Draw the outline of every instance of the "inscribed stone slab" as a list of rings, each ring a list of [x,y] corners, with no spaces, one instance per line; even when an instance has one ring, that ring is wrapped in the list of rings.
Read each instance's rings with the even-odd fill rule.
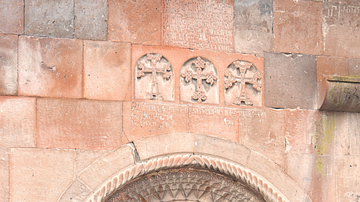
[[[321,14],[321,2],[300,1],[278,0],[274,0],[274,51],[278,52],[295,53],[300,53],[318,55],[322,54],[323,48],[322,39]]]
[[[233,15],[234,12],[232,0],[211,0],[209,1],[195,0],[177,1],[171,0],[163,0],[163,43],[164,45],[198,49],[228,52],[232,52],[234,48],[233,35],[234,22]]]
[[[184,132],[188,132],[188,105],[180,105],[164,104],[156,103],[128,102],[124,102],[124,133],[129,142],[144,137],[157,134],[177,132],[179,133]]]
[[[73,38],[74,32],[74,0],[58,0],[54,1],[44,0],[25,0],[25,34],[28,35],[45,36],[67,38]]]
[[[231,140],[238,143],[239,137],[238,129],[239,127],[239,110],[235,108],[230,108],[203,106],[189,106],[189,132],[193,133],[202,134],[214,135],[220,137]]]
[[[331,3],[323,3],[322,10],[323,19],[322,22],[324,42],[324,54],[329,55],[349,57],[355,57],[359,58],[360,46],[360,29],[358,25],[360,24],[360,5],[357,6],[341,4]]]
[[[254,53],[271,52],[273,49],[273,0],[235,0],[234,4],[235,26],[234,36],[235,50],[236,52],[245,53]]]

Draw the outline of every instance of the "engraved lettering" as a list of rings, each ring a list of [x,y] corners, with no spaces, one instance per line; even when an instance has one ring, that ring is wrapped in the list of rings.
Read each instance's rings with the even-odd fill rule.
[[[163,0],[163,10],[164,8],[163,18],[164,44],[189,48],[203,49],[228,52],[233,52],[233,28],[234,24],[233,15],[233,9],[232,2],[221,0],[212,0],[208,1],[196,0],[185,0],[183,1]]]
[[[187,112],[188,111],[186,106],[165,105],[161,105],[145,103],[132,103],[131,112],[131,123],[133,126],[142,127],[151,127],[166,128],[174,125],[175,123],[174,114],[178,113],[182,114]]]

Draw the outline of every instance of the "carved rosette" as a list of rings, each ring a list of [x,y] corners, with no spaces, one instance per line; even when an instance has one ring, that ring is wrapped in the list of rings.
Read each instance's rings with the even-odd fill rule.
[[[225,103],[229,105],[237,105],[258,106],[262,106],[262,84],[263,76],[253,64],[247,61],[236,60],[229,65],[225,71],[224,75],[225,81],[224,79],[225,97]]]
[[[174,82],[173,69],[171,63],[164,57],[160,54],[154,53],[148,53],[140,58],[137,62],[135,66],[135,83],[134,88],[135,99],[163,100],[174,101]]]
[[[274,186],[264,178],[240,165],[220,159],[212,157],[193,155],[171,155],[150,160],[133,166],[116,174],[88,196],[85,202],[109,202],[113,195],[117,197],[117,193],[122,192],[121,190],[139,179],[141,180],[144,175],[148,175],[149,183],[152,179],[150,173],[168,169],[190,168],[205,169],[211,172],[216,172],[231,178],[239,183],[237,186],[243,186],[244,190],[249,190],[249,195],[254,196],[254,200],[264,200],[268,202],[272,201],[281,202],[289,202],[289,200]],[[152,196],[158,194],[159,191],[163,193],[166,189],[166,186],[157,187],[157,189],[147,186],[151,192],[144,194],[147,196]],[[204,187],[197,186],[195,198],[203,195]],[[191,192],[191,187],[182,185],[183,189],[188,191],[182,196],[189,196],[189,189]],[[178,182],[176,189],[168,184],[172,191],[181,189]],[[221,187],[225,187],[226,183],[220,186],[216,185],[216,188]],[[210,183],[201,183],[209,186],[214,185]],[[134,200],[147,202],[147,201],[144,197],[144,200]],[[214,189],[207,189],[210,190],[214,191]],[[133,201],[128,198],[128,201]],[[215,194],[220,192],[218,190]],[[224,188],[222,191],[226,191]]]
[[[180,97],[181,101],[190,102],[219,104],[218,87],[218,79],[217,71],[215,67],[211,61],[205,58],[201,57],[195,57],[185,62],[181,69],[180,80]]]

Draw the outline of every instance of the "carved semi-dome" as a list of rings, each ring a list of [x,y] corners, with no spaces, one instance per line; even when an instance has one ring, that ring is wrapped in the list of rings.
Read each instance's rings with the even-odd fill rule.
[[[105,202],[172,202],[176,201],[219,202],[265,202],[264,198],[258,193],[241,181],[230,176],[216,172],[204,169],[193,167],[187,167],[189,168],[168,169],[150,173],[135,179],[121,187],[105,200]]]

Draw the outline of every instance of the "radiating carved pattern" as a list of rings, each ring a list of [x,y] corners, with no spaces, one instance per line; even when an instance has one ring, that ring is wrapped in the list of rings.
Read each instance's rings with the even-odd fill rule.
[[[158,54],[153,54],[149,53],[146,57],[150,62],[150,66],[152,67],[146,67],[146,66],[144,62],[140,62],[138,65],[137,77],[140,78],[146,74],[144,73],[151,73],[152,75],[151,87],[150,92],[147,93],[147,97],[150,99],[163,99],[161,94],[159,91],[158,84],[156,78],[157,73],[161,73],[163,74],[163,78],[168,79],[170,79],[171,75],[171,68],[170,63],[168,63],[161,67],[159,67],[159,63],[162,57],[162,55]]]
[[[110,198],[105,202],[154,202],[163,201],[184,200],[195,201],[218,202],[226,201],[257,202],[264,201],[261,196],[255,194],[241,183],[230,178],[219,174],[201,170],[181,169],[176,169],[169,171],[164,171],[157,173],[150,174],[126,186],[118,191]]]
[[[189,155],[176,155],[174,156],[168,156],[147,161],[129,168],[118,173],[112,178],[105,182],[94,192],[87,198],[86,202],[102,202],[107,198],[117,192],[116,190],[137,177],[164,169],[183,167],[191,165],[196,166],[200,166],[200,168],[208,169],[229,175],[242,182],[261,193],[266,201],[289,202],[288,199],[278,192],[276,188],[264,179],[248,170],[232,163],[210,157]]]
[[[239,97],[237,97],[233,103],[233,104],[237,105],[241,105],[242,101],[246,105],[254,105],[251,101],[247,96],[247,94],[245,90],[245,85],[248,84],[252,85],[254,89],[258,90],[256,91],[261,91],[261,81],[262,75],[257,71],[251,76],[247,76],[248,70],[251,68],[252,64],[248,62],[244,61],[234,61],[233,63],[234,67],[240,71],[240,75],[236,74],[238,73],[234,73],[228,68],[225,72],[225,77],[228,77],[225,81],[225,89],[231,88],[235,83],[239,83],[240,85],[240,93]]]
[[[202,82],[205,78],[207,80],[205,81],[211,85],[215,84],[214,83],[218,78],[215,74],[215,73],[211,71],[207,73],[202,72],[206,67],[206,62],[199,57],[198,56],[196,60],[192,62],[196,67],[196,73],[193,73],[193,72],[190,68],[185,71],[186,72],[181,74],[181,75],[185,80],[185,82],[190,82],[192,78],[197,80],[196,89],[192,96],[192,99],[197,100],[199,104],[200,103],[206,100],[207,98],[204,87],[202,83]]]

